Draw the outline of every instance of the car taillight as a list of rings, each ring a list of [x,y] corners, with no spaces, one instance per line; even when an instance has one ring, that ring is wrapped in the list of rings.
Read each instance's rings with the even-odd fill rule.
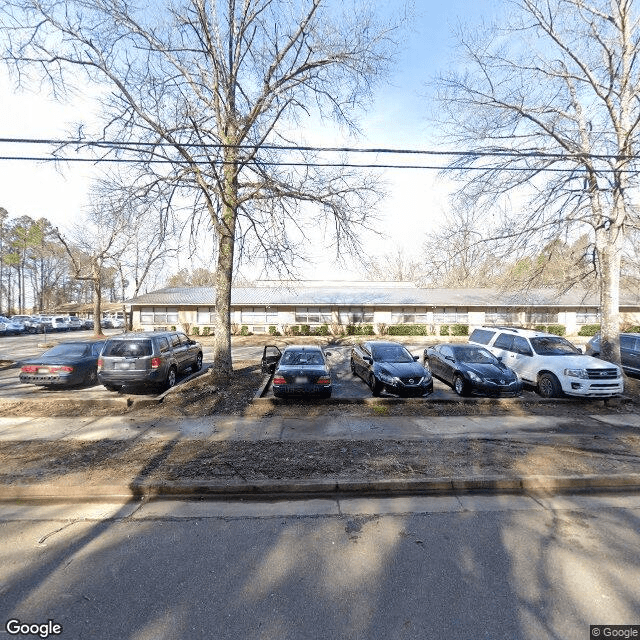
[[[274,377],[273,382],[273,384],[279,384],[277,385],[286,384],[286,381],[284,377],[278,376],[280,377]]]
[[[331,378],[327,376],[323,376],[318,378],[317,383],[318,384],[324,385],[331,384]]]
[[[161,359],[158,357],[153,357],[151,360],[151,367],[152,369],[156,369],[160,367],[161,365]]]
[[[53,372],[52,373],[61,371],[64,372],[71,372],[73,371],[73,367],[69,366],[56,366],[54,367],[50,367],[50,372]]]
[[[103,366],[103,359],[101,358],[100,357],[97,361],[97,368],[98,370],[102,370]]]
[[[37,370],[37,366],[33,365],[26,365],[21,367],[21,371],[27,373],[35,373]]]

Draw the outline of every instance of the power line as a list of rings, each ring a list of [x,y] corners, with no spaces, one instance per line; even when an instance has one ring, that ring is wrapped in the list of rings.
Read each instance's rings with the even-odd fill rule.
[[[559,153],[536,150],[447,150],[388,148],[326,147],[298,145],[259,144],[258,148],[275,151],[298,151],[328,153],[396,154],[401,155],[419,155],[465,157],[489,157],[542,158],[558,160],[572,160],[586,158],[605,160],[632,161],[636,157],[613,154],[594,154],[581,152],[571,153]],[[174,148],[177,144],[166,142],[122,141],[66,139],[0,138],[0,144],[15,144],[54,145],[60,147],[68,146],[105,148],[110,150],[137,151],[141,148]],[[228,145],[220,143],[187,142],[178,144],[186,148],[220,150],[227,149],[250,150],[256,149],[256,145]]]

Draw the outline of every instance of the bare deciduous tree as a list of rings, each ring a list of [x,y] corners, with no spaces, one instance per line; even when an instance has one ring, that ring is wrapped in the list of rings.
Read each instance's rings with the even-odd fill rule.
[[[498,202],[510,202],[512,212],[497,224],[497,236],[514,251],[527,245],[539,247],[558,237],[576,237],[588,231],[595,249],[595,264],[600,291],[604,358],[619,362],[619,293],[621,254],[627,227],[638,220],[632,197],[636,186],[635,155],[640,122],[640,104],[636,95],[640,80],[640,31],[638,10],[633,0],[515,0],[509,3],[509,18],[500,26],[470,35],[460,31],[460,49],[464,56],[464,69],[438,78],[441,118],[456,146],[472,150],[454,163],[464,181],[462,207],[474,206],[487,213]]]
[[[152,7],[139,8],[125,0],[6,0],[1,23],[9,37],[8,57],[19,72],[38,71],[50,81],[55,91],[62,92],[80,78],[104,84],[104,138],[116,139],[140,160],[145,174],[173,189],[173,203],[190,203],[194,227],[206,220],[217,237],[215,371],[226,376],[232,372],[230,344],[230,295],[236,250],[259,248],[265,260],[280,266],[303,251],[305,230],[301,213],[310,216],[314,229],[327,223],[340,247],[357,244],[356,228],[366,222],[378,193],[376,181],[342,167],[318,167],[311,152],[300,152],[300,131],[313,115],[336,120],[355,130],[354,111],[368,100],[377,81],[388,68],[394,27],[378,22],[369,3],[315,0],[185,0],[158,2]],[[273,146],[282,144],[297,147],[285,156]],[[290,225],[302,234],[303,240],[290,237]]]
[[[367,280],[380,281],[390,280],[391,281],[408,281],[419,284],[424,280],[425,276],[423,261],[416,257],[408,255],[402,248],[398,248],[394,252],[368,258],[364,262],[364,276]]]

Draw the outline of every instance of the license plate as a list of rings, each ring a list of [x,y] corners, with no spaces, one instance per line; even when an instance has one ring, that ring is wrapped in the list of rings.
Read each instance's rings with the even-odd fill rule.
[[[121,363],[117,363],[117,369],[123,370],[127,370],[133,368],[133,363],[127,362],[119,362]]]
[[[50,373],[50,369],[48,368],[38,368],[37,373],[40,374],[48,374]]]
[[[302,376],[295,377],[295,381],[294,379],[295,384],[304,384],[308,383],[308,378],[303,376]]]

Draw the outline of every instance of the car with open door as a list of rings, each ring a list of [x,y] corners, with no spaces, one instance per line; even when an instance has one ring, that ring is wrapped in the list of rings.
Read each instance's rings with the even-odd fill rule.
[[[278,354],[274,351],[266,357],[263,366],[274,366],[274,373],[272,381],[272,389],[275,397],[304,396],[330,397],[332,392],[332,382],[331,373],[325,359],[325,353],[319,345],[288,345],[274,363],[273,358]]]

